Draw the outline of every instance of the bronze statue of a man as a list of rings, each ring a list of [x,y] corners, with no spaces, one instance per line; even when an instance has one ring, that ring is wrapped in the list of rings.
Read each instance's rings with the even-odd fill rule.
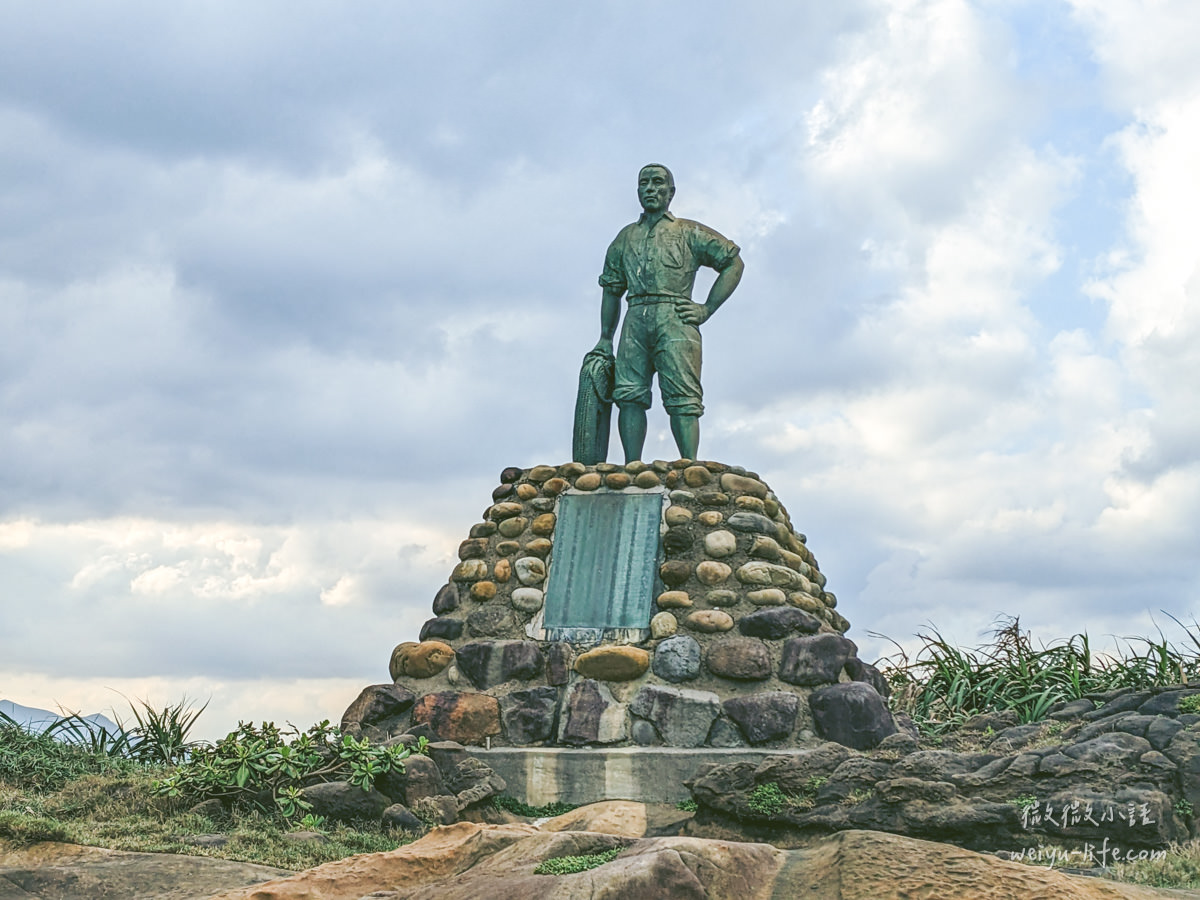
[[[602,276],[601,337],[595,349],[611,354],[613,337],[620,317],[620,300],[627,293],[629,306],[616,355],[613,400],[619,408],[618,427],[627,463],[641,458],[647,427],[646,411],[651,404],[651,379],[657,371],[660,393],[681,458],[696,459],[699,441],[699,418],[703,412],[700,377],[702,349],[698,326],[707,321],[735,290],[744,270],[738,246],[712,229],[694,221],[676,218],[667,210],[675,192],[673,176],[666,166],[652,163],[639,170],[638,197],[644,211],[640,218],[622,229],[607,250]],[[707,266],[719,273],[703,305],[692,301],[691,296],[698,267]]]

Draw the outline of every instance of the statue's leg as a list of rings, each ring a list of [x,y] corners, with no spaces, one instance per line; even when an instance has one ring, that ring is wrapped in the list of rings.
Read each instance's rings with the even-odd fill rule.
[[[641,459],[647,428],[647,418],[646,409],[633,403],[619,405],[618,427],[626,463],[632,462]]]
[[[699,417],[694,415],[673,414],[670,415],[671,430],[682,458],[694,460],[697,458],[700,431],[699,426]]]

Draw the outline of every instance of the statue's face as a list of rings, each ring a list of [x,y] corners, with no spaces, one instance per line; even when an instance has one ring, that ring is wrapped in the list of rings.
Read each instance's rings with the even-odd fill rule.
[[[639,172],[638,191],[639,201],[646,212],[652,213],[665,211],[668,207],[674,191],[664,170],[657,167],[648,167]]]

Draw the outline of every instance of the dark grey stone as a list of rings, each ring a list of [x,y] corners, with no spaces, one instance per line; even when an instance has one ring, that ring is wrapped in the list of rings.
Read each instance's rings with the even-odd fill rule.
[[[1176,716],[1179,712],[1179,702],[1183,697],[1199,693],[1193,690],[1176,690],[1162,692],[1150,698],[1138,707],[1138,712],[1143,715],[1168,716]]]
[[[850,657],[845,664],[845,670],[852,681],[868,683],[885,699],[891,695],[891,689],[886,678],[875,666],[863,662],[856,657]]]
[[[424,823],[413,814],[407,807],[400,803],[395,803],[385,809],[382,814],[382,822],[383,826],[410,832],[419,832],[424,830]]]
[[[340,725],[342,731],[361,735],[365,732],[370,736],[378,739],[407,724],[415,699],[413,692],[401,686],[393,684],[378,684],[364,688],[343,714]]]
[[[862,682],[846,682],[818,689],[809,697],[809,705],[818,734],[827,739],[852,748],[863,750],[873,748],[884,738],[898,731],[884,700],[872,686]]]
[[[846,662],[857,650],[853,642],[839,635],[825,633],[788,639],[782,646],[779,679],[795,685],[810,686],[836,682]],[[872,687],[872,693],[879,694]]]
[[[662,538],[663,547],[668,553],[677,554],[683,554],[690,550],[694,542],[694,533],[692,527],[685,525],[671,526]]]
[[[511,608],[498,604],[492,604],[473,612],[468,616],[466,624],[467,630],[472,636],[483,637],[497,636],[513,630],[518,626]]]
[[[570,678],[574,654],[572,646],[566,642],[557,642],[549,645],[546,649],[546,676],[549,684],[559,686],[566,685]]]
[[[698,747],[704,744],[714,719],[722,712],[720,702],[716,693],[645,684],[638,692],[630,703],[629,710],[632,714],[650,720],[667,745],[678,747]]]
[[[757,513],[745,512],[737,512],[727,518],[727,526],[735,531],[746,533],[756,533],[774,537],[777,532],[777,524],[765,516]]]
[[[456,653],[459,670],[478,688],[482,690],[516,679],[529,680],[537,677],[542,673],[544,661],[537,644],[531,641],[513,640],[477,641],[462,645]]]
[[[1176,720],[1162,716],[1157,716],[1146,731],[1144,736],[1156,750],[1163,751],[1170,744],[1173,737],[1184,728],[1184,725]]]
[[[511,692],[499,698],[501,719],[506,737],[512,744],[527,745],[553,739],[557,716],[558,688],[549,686]]]
[[[651,746],[663,743],[652,723],[645,719],[634,717],[631,723],[630,736],[632,741],[640,746]]]
[[[461,637],[464,626],[463,621],[447,617],[436,617],[425,622],[420,631],[419,636],[419,641],[434,640],[456,640]]]
[[[722,705],[725,714],[737,724],[750,744],[759,744],[788,737],[795,726],[799,708],[799,697],[793,693],[780,691],[767,691],[728,699]]]
[[[613,743],[625,739],[628,731],[625,712],[605,685],[590,679],[582,679],[568,688],[560,717],[559,743],[574,745],[593,743]]]
[[[676,635],[661,642],[656,649],[652,661],[652,670],[655,675],[668,681],[675,683],[695,678],[699,675],[701,659],[701,649],[699,643],[693,638],[687,635]]]
[[[710,746],[718,748],[736,748],[748,746],[745,737],[735,722],[724,716],[720,716],[712,723],[707,742]]]
[[[422,797],[439,795],[446,793],[439,768],[433,760],[426,756],[414,753],[404,761],[402,770],[385,773],[376,780],[376,787],[394,801],[406,803],[410,805]]]
[[[452,583],[448,583],[439,590],[434,599],[432,609],[436,616],[441,616],[458,608],[460,601],[457,584]]]
[[[300,790],[301,797],[312,806],[311,813],[330,819],[344,821],[356,819],[379,821],[385,809],[393,802],[378,790],[364,791],[359,787],[346,782],[337,781],[311,785]]]
[[[788,606],[780,606],[761,609],[743,616],[739,619],[738,628],[743,635],[774,640],[781,639],[793,631],[808,634],[818,632],[821,623],[818,618],[802,610]]]

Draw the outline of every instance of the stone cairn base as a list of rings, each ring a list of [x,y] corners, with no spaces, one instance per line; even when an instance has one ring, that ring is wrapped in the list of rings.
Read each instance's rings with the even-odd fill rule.
[[[585,466],[579,463],[504,469],[490,505],[458,549],[459,562],[433,600],[434,617],[424,624],[418,640],[397,645],[390,660],[392,683],[368,687],[345,714],[343,728],[382,740],[405,732],[474,745],[551,746],[792,747],[823,738],[866,749],[897,730],[885,704],[886,682],[874,668],[862,662],[814,557],[772,490],[751,471],[719,463],[682,461]],[[655,605],[640,643],[584,643],[541,639],[547,577],[554,562],[557,498],[566,493],[665,491]]]

